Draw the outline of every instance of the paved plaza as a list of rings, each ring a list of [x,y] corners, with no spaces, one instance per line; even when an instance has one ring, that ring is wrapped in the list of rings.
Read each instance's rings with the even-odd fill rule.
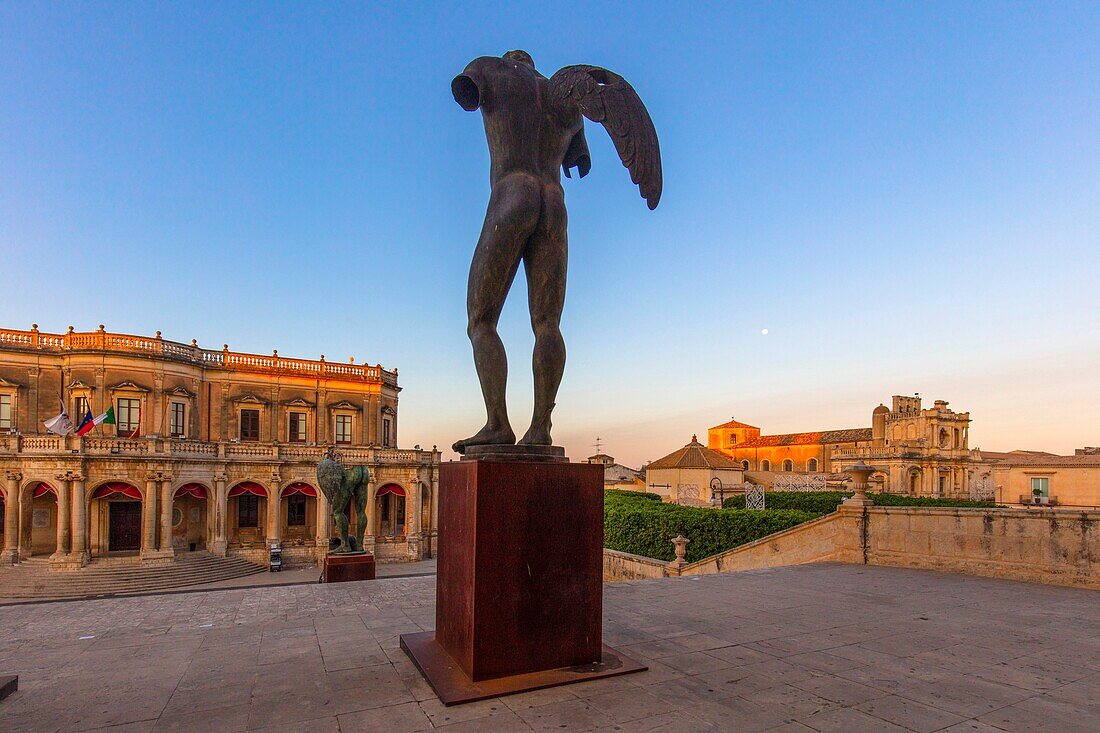
[[[643,673],[444,709],[397,646],[399,634],[433,627],[434,577],[414,577],[335,585],[304,585],[0,607],[0,672],[20,673],[20,690],[0,704],[0,730],[6,731],[297,731],[310,733],[431,730],[493,732],[555,730],[584,731],[774,731],[783,733],[885,731],[1097,731],[1100,722],[1100,593],[914,570],[826,564],[739,573],[605,585],[605,640],[651,667]]]

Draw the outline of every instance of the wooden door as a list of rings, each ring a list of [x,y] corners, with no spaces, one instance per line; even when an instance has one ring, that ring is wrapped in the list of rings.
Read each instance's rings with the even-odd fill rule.
[[[109,503],[109,551],[131,551],[140,549],[141,541],[141,503],[137,501],[117,501]]]

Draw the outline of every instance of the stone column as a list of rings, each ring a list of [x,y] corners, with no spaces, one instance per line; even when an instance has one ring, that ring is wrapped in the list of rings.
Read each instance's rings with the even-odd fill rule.
[[[213,510],[215,519],[214,524],[214,539],[211,550],[216,555],[225,557],[227,550],[227,475],[219,474],[214,477],[215,493]]]
[[[173,554],[172,541],[173,496],[171,479],[161,477],[160,533],[159,549],[161,553],[169,555]]]
[[[414,478],[410,482],[410,488],[405,498],[405,533],[407,549],[407,554],[410,560],[420,560],[420,510],[422,486],[418,479]]]
[[[380,485],[380,481],[377,476],[377,466],[373,466],[371,469],[372,480],[369,486],[369,494],[366,508],[367,518],[367,525],[363,543],[364,545],[363,549],[373,554],[375,549],[376,509],[377,499],[375,493]]]
[[[74,560],[82,567],[89,558],[87,504],[85,492],[85,477],[81,475],[75,475],[72,481],[72,546],[71,550]]]
[[[61,558],[70,551],[71,529],[70,486],[70,474],[58,474],[56,477],[58,481],[57,492],[57,536],[54,557]]]
[[[318,490],[316,502],[316,512],[317,510],[316,523],[315,540],[317,546],[327,549],[330,541],[332,528],[332,508],[330,503],[324,493]]]
[[[141,555],[145,557],[155,552],[157,548],[156,541],[156,533],[157,481],[150,477],[146,477],[142,508],[142,532]]]
[[[0,558],[0,565],[16,564],[19,560],[18,545],[18,522],[20,510],[20,503],[18,498],[20,482],[23,476],[19,473],[14,471],[7,471],[5,476],[6,480],[5,514],[4,529],[4,543]]]
[[[281,485],[279,481],[273,481],[269,490],[268,504],[267,509],[267,518],[266,543],[268,547],[274,544],[281,544],[282,517],[281,504]]]

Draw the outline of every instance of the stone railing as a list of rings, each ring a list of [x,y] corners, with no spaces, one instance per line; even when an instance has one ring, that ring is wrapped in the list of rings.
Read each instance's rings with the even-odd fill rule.
[[[230,351],[226,345],[222,350],[201,349],[193,340],[190,345],[163,339],[158,331],[154,338],[106,332],[103,328],[92,332],[76,332],[71,330],[62,335],[40,332],[35,324],[31,330],[0,329],[0,348],[54,352],[89,351],[140,354],[213,368],[258,373],[289,374],[313,377],[364,381],[397,386],[397,370],[385,370],[379,365],[331,362],[324,359],[314,360],[280,357],[276,351],[270,356]]]
[[[658,560],[604,550],[605,581],[732,572],[826,561],[919,568],[1035,582],[1100,589],[1100,511],[1033,508],[856,507],[841,505],[836,512],[698,561],[678,567]]]
[[[76,455],[200,459],[275,462],[293,461],[315,463],[322,459],[330,446],[291,444],[200,441],[179,439],[143,438],[130,439],[98,436],[81,438],[77,436],[37,436],[3,435],[0,439],[0,456],[27,454],[38,456],[50,454],[69,457]],[[364,446],[336,447],[339,458],[348,464],[432,465],[439,463],[439,452],[430,450],[385,448]]]

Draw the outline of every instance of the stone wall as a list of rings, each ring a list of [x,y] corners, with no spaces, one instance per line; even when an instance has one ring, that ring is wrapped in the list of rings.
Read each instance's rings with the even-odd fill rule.
[[[870,507],[867,513],[867,564],[934,569],[1029,581],[1100,589],[1100,511],[1070,511],[1051,509],[969,509]]]
[[[604,548],[603,561],[604,565],[603,574],[605,582],[666,577],[668,575],[678,575],[679,573],[669,568],[668,563],[655,559]]]
[[[826,561],[906,567],[958,572],[1025,581],[1100,589],[1100,511],[1071,511],[1052,509],[992,509],[892,507],[842,507],[832,514],[682,567],[656,560],[604,549],[604,580],[621,580],[740,571]]]
[[[681,574],[708,574],[784,566],[824,561],[861,563],[863,555],[860,545],[859,512],[853,514],[845,510],[834,513],[727,551],[684,566]]]

